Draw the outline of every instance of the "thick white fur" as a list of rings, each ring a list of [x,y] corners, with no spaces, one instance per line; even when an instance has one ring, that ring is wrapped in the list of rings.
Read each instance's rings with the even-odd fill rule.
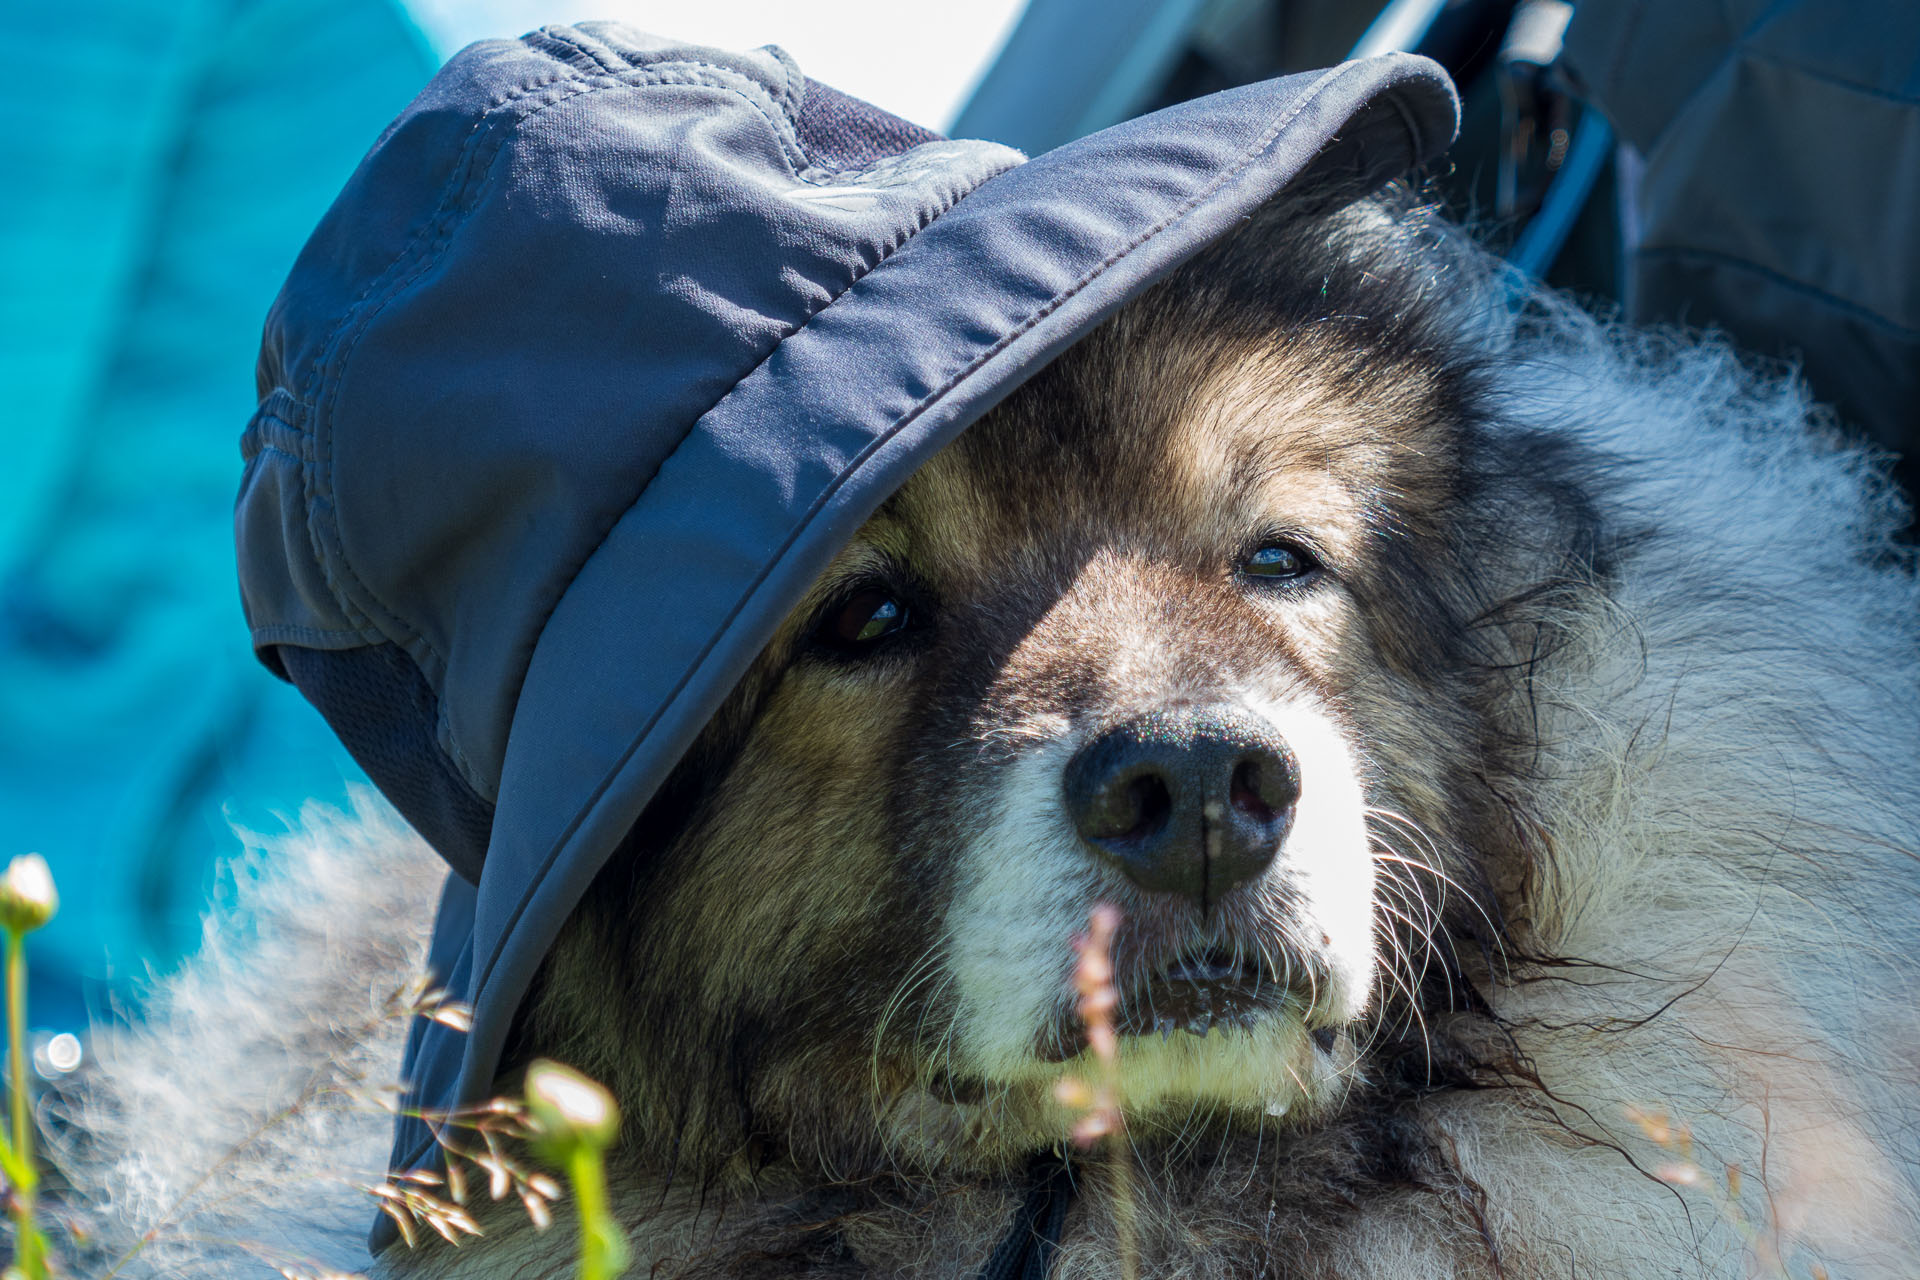
[[[1665,1111],[1692,1128],[1695,1160],[1714,1190],[1682,1195],[1645,1178],[1605,1146],[1574,1150],[1498,1094],[1456,1097],[1434,1108],[1517,1253],[1539,1252],[1542,1272],[1618,1276],[1767,1274],[1781,1253],[1797,1275],[1818,1260],[1833,1276],[1912,1276],[1920,1266],[1920,1200],[1916,1199],[1920,1081],[1914,981],[1920,970],[1920,820],[1915,579],[1884,543],[1896,504],[1865,458],[1844,449],[1795,384],[1753,375],[1716,345],[1601,330],[1581,316],[1554,308],[1545,337],[1518,339],[1512,416],[1544,425],[1590,423],[1595,444],[1620,459],[1612,520],[1652,531],[1604,607],[1585,620],[1579,650],[1546,668],[1540,690],[1544,782],[1534,794],[1556,861],[1536,925],[1538,950],[1615,968],[1559,971],[1558,980],[1502,987],[1496,1001],[1572,1129],[1617,1142],[1648,1170],[1680,1162],[1622,1119],[1623,1105]],[[1723,1208],[1728,1166],[1740,1168],[1739,1217]]]
[[[278,1266],[305,1277],[362,1270],[375,1202],[363,1187],[383,1181],[391,1135],[390,1094],[409,1020],[393,998],[425,965],[425,942],[445,865],[371,793],[357,796],[351,813],[310,805],[290,835],[246,837],[250,848],[230,869],[231,904],[207,920],[195,958],[176,975],[156,983],[136,1025],[96,1027],[91,1038],[92,1061],[72,1087],[43,1106],[51,1157],[72,1185],[75,1223],[85,1235],[78,1274],[129,1277],[274,1276]]]
[[[1539,674],[1540,777],[1528,797],[1550,837],[1555,867],[1527,941],[1536,953],[1577,957],[1594,967],[1539,970],[1496,956],[1486,985],[1549,1093],[1526,1089],[1440,1094],[1425,1114],[1484,1192],[1487,1222],[1511,1276],[1746,1277],[1823,1264],[1834,1277],[1910,1277],[1920,1269],[1920,1046],[1914,1000],[1920,941],[1915,582],[1884,545],[1895,506],[1865,457],[1840,447],[1796,384],[1752,373],[1718,345],[1608,331],[1575,312],[1546,303],[1487,338],[1513,355],[1505,407],[1516,421],[1585,432],[1614,459],[1604,503],[1615,526],[1646,531],[1621,579],[1574,616],[1579,641]],[[298,1115],[223,1164],[224,1152],[299,1094],[314,1062],[339,1053],[350,1076],[396,1060],[400,1027],[352,1034],[417,962],[432,880],[419,846],[376,810],[317,820],[244,881],[259,937],[240,944],[212,925],[200,960],[162,988],[142,1025],[98,1033],[97,1069],[75,1118],[92,1140],[62,1157],[111,1254],[159,1224],[207,1169],[219,1169],[189,1200],[219,1231],[353,1266],[372,1206],[350,1183],[377,1178],[386,1150],[386,1117],[330,1098],[301,1101]],[[1316,1271],[1352,1278],[1485,1274],[1434,1233],[1430,1196],[1370,1205]],[[428,1264],[431,1274],[565,1274],[545,1243],[518,1237]],[[124,1274],[271,1275],[232,1249],[158,1244]],[[1626,1118],[1631,1105],[1690,1126],[1700,1185],[1675,1185],[1650,1175],[1683,1160]],[[1078,1232],[1059,1275],[1115,1275],[1109,1241]],[[926,1241],[919,1253],[947,1273],[979,1243]],[[1725,1184],[1731,1165],[1741,1173],[1737,1210]],[[1198,1256],[1185,1274],[1218,1274]]]

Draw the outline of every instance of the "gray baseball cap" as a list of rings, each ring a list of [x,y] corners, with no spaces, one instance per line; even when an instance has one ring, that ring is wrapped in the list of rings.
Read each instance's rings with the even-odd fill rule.
[[[440,1109],[487,1096],[517,1004],[564,920],[678,759],[815,576],[871,512],[929,456],[1114,309],[1295,182],[1364,190],[1437,156],[1454,137],[1459,104],[1443,70],[1415,55],[1388,55],[1218,93],[1113,127],[1032,159],[993,143],[945,139],[805,78],[777,48],[738,53],[686,46],[603,23],[476,44],[454,57],[376,143],[300,255],[267,321],[236,521],[241,589],[257,655],[317,705],[376,784],[451,865],[431,948],[438,979],[475,1008],[470,1034],[419,1021],[404,1064],[416,1108]],[[435,1158],[425,1124],[401,1120],[394,1161],[406,1168]]]

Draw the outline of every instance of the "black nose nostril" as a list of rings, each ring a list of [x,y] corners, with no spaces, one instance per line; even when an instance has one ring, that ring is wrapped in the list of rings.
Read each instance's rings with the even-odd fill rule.
[[[1237,711],[1176,708],[1119,725],[1086,744],[1069,763],[1063,779],[1068,807],[1078,833],[1091,849],[1117,865],[1136,885],[1151,892],[1179,894],[1204,906],[1269,867],[1290,824],[1299,789],[1297,765],[1282,739],[1264,722]]]
[[[1270,824],[1285,818],[1298,798],[1299,790],[1297,774],[1289,758],[1270,752],[1262,752],[1239,761],[1232,772],[1229,790],[1229,802],[1235,811],[1255,823]]]
[[[1260,793],[1261,769],[1259,763],[1250,760],[1239,763],[1232,774],[1229,797],[1230,803],[1235,810],[1256,822],[1265,823],[1273,821],[1275,810]]]
[[[1090,796],[1085,817],[1079,826],[1082,835],[1093,840],[1135,841],[1152,837],[1165,827],[1172,808],[1172,799],[1165,780],[1153,772],[1143,772],[1130,776],[1114,777]]]

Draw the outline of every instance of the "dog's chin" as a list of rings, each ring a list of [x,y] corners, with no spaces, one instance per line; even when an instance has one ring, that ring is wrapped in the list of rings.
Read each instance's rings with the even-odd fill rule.
[[[1229,1112],[1266,1118],[1301,1117],[1317,1110],[1335,1091],[1344,1071],[1351,1067],[1351,1042],[1337,1034],[1311,1030],[1297,1017],[1281,1013],[1242,1027],[1216,1027],[1202,1036],[1178,1032],[1163,1038],[1156,1034],[1121,1037],[1119,1049],[1119,1090],[1132,1130],[1178,1129],[1193,1119],[1195,1108],[1224,1108]]]
[[[1178,1140],[1200,1127],[1228,1120],[1237,1125],[1289,1125],[1311,1118],[1336,1105],[1355,1068],[1354,1037],[1342,1028],[1310,1027],[1296,1007],[1284,1006],[1234,1018],[1216,1018],[1205,1029],[1121,1034],[1118,1038],[1116,1094],[1133,1141]],[[1012,1167],[1035,1152],[1062,1148],[1086,1113],[1061,1100],[1059,1084],[1070,1078],[1093,1084],[1110,1077],[1085,1047],[1063,1060],[1036,1055],[1008,1078],[982,1081],[930,1070],[924,1085],[890,1101],[884,1119],[885,1139],[893,1158],[909,1166],[947,1169]]]
[[[1117,1022],[1116,1096],[1132,1129],[1184,1124],[1201,1108],[1278,1117],[1313,1109],[1351,1065],[1351,1040],[1334,1027],[1312,1025],[1298,1001],[1223,983],[1150,1008],[1143,1000],[1136,1012],[1124,1009]],[[1036,1071],[1095,1083],[1106,1077],[1106,1069],[1083,1044],[1071,1056],[1055,1063],[1036,1058]],[[1070,1109],[1062,1108],[1064,1126],[1071,1127]]]
[[[962,1052],[944,1052],[915,1071],[920,1084],[888,1103],[887,1143],[895,1155],[931,1167],[994,1167],[1064,1143],[1087,1114],[1079,1100],[1094,1087],[1109,1089],[1129,1133],[1140,1139],[1177,1138],[1199,1125],[1289,1125],[1323,1114],[1343,1096],[1357,1063],[1353,1027],[1365,1014],[1365,973],[1349,974],[1331,950],[1308,953],[1226,947],[1149,949],[1172,959],[1144,960],[1137,935],[1119,948],[1135,951],[1111,1014],[1117,1049],[1111,1066],[1093,1053],[1072,989],[1055,973],[1038,980],[1058,993],[1030,1008],[1024,1035],[1003,1020],[1004,1033],[1019,1047],[988,1064],[970,1065]],[[1287,956],[1277,969],[1269,956]],[[1087,1088],[1061,1088],[1072,1080]]]

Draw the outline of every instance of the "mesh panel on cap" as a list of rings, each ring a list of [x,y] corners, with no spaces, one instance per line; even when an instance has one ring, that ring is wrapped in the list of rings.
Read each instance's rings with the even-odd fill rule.
[[[322,714],[358,764],[405,819],[464,879],[477,884],[490,837],[494,809],[462,779],[436,743],[437,700],[423,673],[401,647],[388,643],[343,650],[317,650],[288,645],[279,646],[276,654],[290,679]]]
[[[942,140],[942,135],[809,78],[806,82],[806,94],[795,122],[798,138],[810,161],[832,172],[859,169],[923,143]]]

